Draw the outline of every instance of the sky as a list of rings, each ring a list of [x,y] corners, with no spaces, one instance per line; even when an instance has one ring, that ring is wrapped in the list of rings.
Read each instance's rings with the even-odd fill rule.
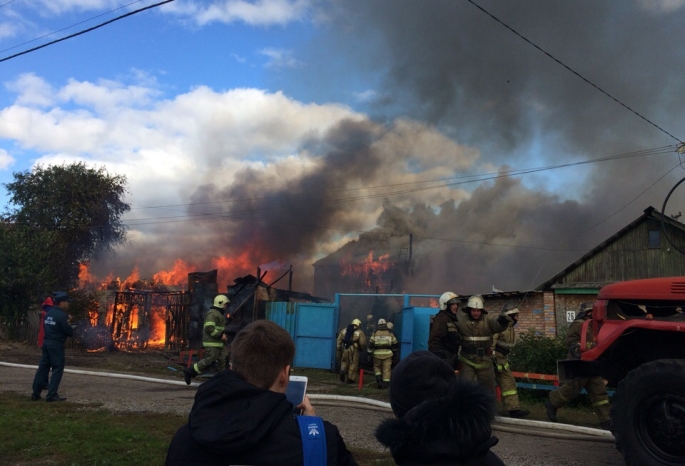
[[[97,257],[91,263],[92,274],[126,276],[136,269],[143,278],[184,265],[197,270],[219,269],[221,285],[260,266],[274,277],[292,264],[297,288],[312,292],[313,263],[344,246],[352,257],[366,257],[371,249],[395,256],[413,234],[414,272],[404,292],[439,293],[447,289],[464,294],[502,290],[526,290],[542,283],[653,206],[660,210],[667,192],[685,175],[676,148],[685,138],[685,50],[681,45],[685,0],[550,1],[498,2],[491,0],[177,0],[130,15],[102,27],[0,63],[0,184],[37,165],[81,162],[127,178],[128,242],[114,254]],[[149,0],[0,0],[0,60],[157,3]],[[673,216],[685,207],[676,190],[666,213]],[[10,208],[8,194],[0,186],[0,203]]]

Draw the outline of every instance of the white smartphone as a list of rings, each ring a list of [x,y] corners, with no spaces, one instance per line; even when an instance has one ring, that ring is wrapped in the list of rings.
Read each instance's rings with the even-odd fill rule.
[[[306,376],[296,376],[290,375],[286,393],[286,397],[288,401],[292,403],[294,414],[301,414],[301,413],[297,406],[302,403],[306,394],[308,379]]]

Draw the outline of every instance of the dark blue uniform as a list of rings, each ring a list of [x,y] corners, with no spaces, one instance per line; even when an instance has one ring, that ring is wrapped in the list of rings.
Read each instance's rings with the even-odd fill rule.
[[[47,308],[47,312],[44,319],[44,324],[45,334],[42,348],[42,354],[36,374],[33,383],[33,399],[39,398],[43,387],[48,384],[48,377],[50,369],[52,369],[52,377],[50,377],[48,391],[45,399],[48,401],[58,398],[58,388],[64,371],[65,359],[64,343],[68,337],[72,336],[73,330],[68,321],[67,316],[59,307],[52,306]]]

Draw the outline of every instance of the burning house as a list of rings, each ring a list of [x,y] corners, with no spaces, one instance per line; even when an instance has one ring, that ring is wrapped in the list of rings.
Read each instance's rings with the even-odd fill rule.
[[[314,263],[314,294],[332,299],[335,293],[404,293],[405,282],[410,272],[412,250],[410,234],[408,242],[407,237],[370,235],[362,235],[358,240],[347,243],[335,252],[321,259]]]
[[[327,300],[292,290],[292,267],[282,275],[269,283],[264,280],[267,274],[257,269],[258,278],[252,275],[247,275],[234,280],[234,284],[220,290],[216,269],[206,272],[186,272],[184,277],[180,279],[180,269],[173,273],[155,274],[152,280],[141,280],[136,269],[126,280],[109,277],[100,283],[95,279],[84,264],[80,276],[82,289],[93,292],[97,300],[89,311],[89,318],[77,323],[76,338],[80,346],[87,350],[142,350],[150,348],[176,350],[201,348],[204,316],[211,307],[214,297],[221,292],[227,294],[232,301],[227,313],[231,316],[227,330],[233,335],[254,320],[265,318],[266,302],[279,301],[304,301],[317,303]],[[288,276],[288,289],[277,289],[273,285]]]

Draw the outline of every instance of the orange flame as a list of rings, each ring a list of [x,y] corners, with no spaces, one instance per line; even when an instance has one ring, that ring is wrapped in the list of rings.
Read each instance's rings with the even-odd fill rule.
[[[92,275],[91,275],[89,271],[89,267],[88,263],[79,263],[79,273],[78,275],[79,285],[82,289],[89,283],[94,283],[97,279]]]
[[[187,286],[188,274],[192,272],[192,268],[185,262],[181,259],[177,259],[174,264],[171,270],[167,271],[162,270],[153,275],[153,282],[159,283],[170,286]]]
[[[353,276],[360,277],[367,289],[371,289],[372,286],[377,285],[382,287],[379,280],[384,272],[388,271],[393,265],[389,258],[389,254],[383,254],[374,261],[374,252],[370,251],[363,261],[354,262],[349,260],[349,257],[341,259],[340,263],[342,276]]]

